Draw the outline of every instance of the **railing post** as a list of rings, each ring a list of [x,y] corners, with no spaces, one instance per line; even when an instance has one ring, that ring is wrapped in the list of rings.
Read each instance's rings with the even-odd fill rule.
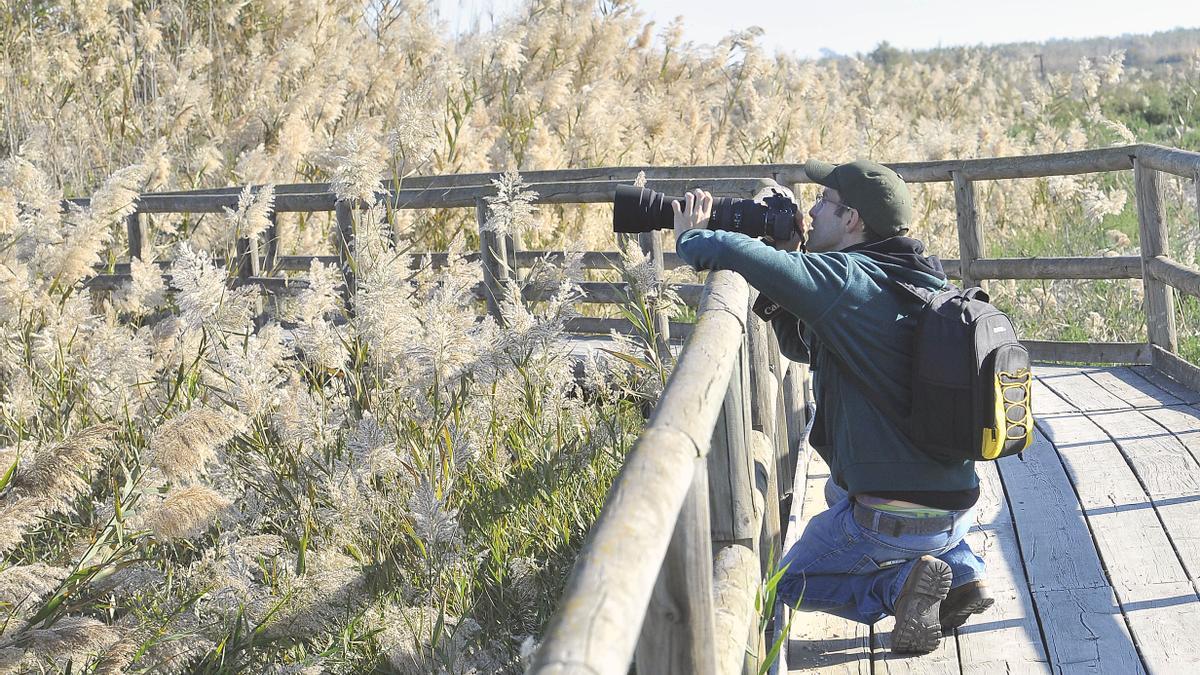
[[[730,544],[739,544],[757,553],[756,542],[758,533],[755,528],[755,508],[753,494],[754,469],[749,446],[749,434],[751,427],[749,416],[749,353],[744,335],[720,412],[714,429],[708,456],[709,491],[711,511],[711,530],[714,550]]]
[[[776,473],[776,412],[778,385],[772,372],[770,353],[771,345],[768,335],[771,331],[764,322],[750,319],[747,326],[751,389],[750,406],[751,410],[752,436],[751,448],[756,470],[756,484],[763,501],[761,506],[762,520],[759,536],[759,553],[761,571],[764,576],[769,573],[780,553],[781,527],[779,508],[779,492]],[[752,299],[758,294],[751,292]]]
[[[982,256],[983,244],[983,233],[977,215],[974,183],[963,175],[961,171],[951,171],[955,197],[957,226],[959,243],[961,280],[963,289],[978,285],[980,280],[974,277],[971,269],[973,262]]]
[[[236,239],[236,267],[239,286],[248,285],[253,277],[261,276],[258,243],[257,238],[253,240],[243,236]],[[255,314],[254,319],[256,327],[260,327],[263,321],[262,288],[256,288],[254,304]]]
[[[511,278],[519,282],[525,278],[516,262],[516,253],[525,249],[523,234],[519,231],[515,231],[505,235],[505,261]]]
[[[1195,192],[1197,217],[1200,223],[1200,169],[1197,169],[1193,175],[1193,183]]]
[[[635,656],[637,673],[689,674],[716,675],[716,636],[714,618],[713,567],[709,515],[707,467],[705,458],[695,458],[692,485],[678,517],[643,623]]]
[[[141,215],[136,211],[126,217],[126,222],[128,241],[128,249],[130,260],[137,259],[143,259],[143,255],[144,241],[146,237],[146,230]]]
[[[1149,343],[1171,353],[1177,352],[1177,337],[1173,288],[1153,276],[1147,268],[1150,261],[1159,256],[1169,255],[1169,244],[1167,226],[1163,216],[1159,172],[1145,166],[1140,159],[1134,162],[1135,193],[1139,224],[1139,243],[1143,265],[1144,302]]]
[[[484,292],[489,314],[502,326],[503,318],[501,311],[501,303],[507,292],[506,284],[510,271],[506,237],[498,237],[496,231],[487,227],[488,219],[488,204],[481,198],[476,200],[476,216],[480,242],[481,263],[483,274]]]
[[[662,283],[664,276],[664,265],[662,241],[661,235],[656,230],[639,234],[638,238],[641,249],[653,262],[656,282]],[[657,336],[656,346],[661,360],[665,363],[669,361],[670,354],[669,347],[669,317],[664,310],[658,309],[654,316],[655,329]]]
[[[270,223],[266,231],[265,250],[265,254],[262,267],[269,273],[273,273],[278,261],[279,235],[277,212],[273,211],[268,215]]]
[[[353,205],[351,201],[340,200],[335,203],[335,214],[337,229],[337,251],[341,270],[345,284],[343,296],[347,313],[353,316],[354,310],[353,304],[356,293],[356,279],[353,256],[354,229],[353,210]]]
[[[784,366],[785,361],[781,354],[777,338],[773,330],[767,330],[771,370],[775,377],[776,390],[775,397],[775,405],[776,417],[774,431],[775,451],[775,469],[780,497],[791,493],[795,466],[791,449],[790,435],[792,410],[788,405],[788,397],[785,390],[787,375]],[[782,514],[781,523],[787,521],[787,514]]]

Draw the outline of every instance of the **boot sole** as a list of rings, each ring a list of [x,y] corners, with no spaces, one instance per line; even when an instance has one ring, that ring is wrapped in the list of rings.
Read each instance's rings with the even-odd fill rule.
[[[971,615],[982,613],[991,607],[995,601],[993,597],[985,597],[973,601],[955,610],[951,613],[945,616],[941,621],[943,633],[949,633],[965,624]]]
[[[913,569],[901,592],[896,609],[896,623],[891,635],[892,651],[898,653],[927,653],[936,649],[942,637],[940,618],[940,604],[948,594],[952,578],[952,570],[948,564],[930,556],[924,556]]]

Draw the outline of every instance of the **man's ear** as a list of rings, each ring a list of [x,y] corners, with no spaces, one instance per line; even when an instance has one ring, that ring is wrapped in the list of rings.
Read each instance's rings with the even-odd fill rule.
[[[865,233],[865,223],[861,218],[857,210],[852,208],[847,210],[851,217],[847,220],[846,228],[847,234],[853,234],[857,232]]]

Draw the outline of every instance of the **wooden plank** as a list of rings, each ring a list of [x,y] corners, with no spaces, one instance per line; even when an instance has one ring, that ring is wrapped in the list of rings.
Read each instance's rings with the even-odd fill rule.
[[[1049,362],[1056,361],[1067,362],[1148,364],[1151,360],[1149,345],[1141,342],[1082,342],[1022,340],[1022,344],[1026,347],[1032,360],[1038,362]]]
[[[754,602],[758,586],[758,561],[753,552],[744,546],[733,544],[720,549],[715,556],[714,573],[716,644],[716,668],[718,673],[729,674],[741,672],[744,665],[748,662],[747,651],[754,648],[748,643],[747,636],[751,628],[757,630]],[[638,672],[665,672],[658,670],[644,670],[639,668]]]
[[[1144,672],[1112,588],[1109,584],[1081,507],[1053,445],[1038,431],[1034,442],[1021,456],[1001,459],[997,464],[1012,510],[1022,557],[1045,640],[1050,666],[1056,672],[1129,673]]]
[[[1185,404],[1193,404],[1200,403],[1200,392],[1190,388],[1153,367],[1145,366],[1131,366],[1129,370],[1156,387],[1169,393]]]
[[[1142,262],[1140,256],[1121,256],[1107,257],[1093,256],[1085,257],[980,258],[971,263],[972,274],[981,279],[1109,279],[1142,278]]]
[[[1124,612],[1147,669],[1165,672],[1187,672],[1200,665],[1200,652],[1191,641],[1180,641],[1176,636],[1189,634],[1200,621],[1200,604],[1149,498],[1119,450],[1107,433],[1084,415],[1067,413],[1039,417],[1038,425],[1057,449],[1087,517],[1109,579]]]
[[[692,484],[694,460],[706,452],[743,335],[749,294],[744,279],[730,271],[710,274],[697,328],[670,377],[654,412],[609,491],[604,506],[575,562],[556,612],[547,627],[529,670],[534,673],[590,672],[600,674],[624,675],[628,671],[640,629],[676,520]]]
[[[997,602],[985,613],[973,618],[956,632],[958,649],[965,673],[1002,672],[1050,672],[1012,520],[995,463],[981,462],[975,465],[980,481],[980,497],[977,508],[976,524],[966,538],[972,550],[985,561],[987,581]]]
[[[952,171],[951,176],[954,188],[960,260],[960,271],[963,287],[977,286],[980,278],[974,271],[974,262],[982,256],[983,246],[983,233],[977,215],[974,184],[960,171]]]
[[[950,181],[955,172],[970,180],[1004,179],[1063,175],[1129,169],[1135,146],[1043,155],[887,164],[911,183]],[[776,164],[711,167],[645,167],[652,189],[680,194],[693,187],[704,187],[719,196],[741,197],[755,188],[762,177],[769,175],[781,184],[810,182],[800,164]],[[538,203],[587,203],[612,202],[616,184],[628,184],[643,167],[617,167],[609,169],[594,169],[529,172],[522,177],[534,176],[538,180],[528,179],[539,194]],[[414,178],[407,179],[402,189],[379,194],[396,208],[461,208],[475,206],[475,200],[495,192],[490,182],[497,174],[478,174],[473,177],[455,176],[439,177],[444,185],[435,188],[431,179],[425,186]],[[148,193],[138,198],[141,213],[217,213],[236,206],[238,192],[230,190],[222,192],[204,191],[165,193]],[[277,186],[275,208],[277,212],[326,212],[335,210],[336,198],[325,183],[308,186]],[[65,200],[85,207],[88,199]]]
[[[634,330],[633,324],[627,319],[584,317],[576,317],[566,320],[566,330],[571,333],[594,334],[601,334],[606,335],[614,330],[620,333],[631,334]],[[690,323],[670,322],[672,341],[676,343],[690,336],[695,325]]]
[[[839,673],[864,675],[872,672],[869,626],[821,612],[794,612],[791,635],[788,644],[788,667],[791,672]],[[795,531],[801,532],[811,518],[825,510],[824,486],[828,476],[828,465],[813,451],[807,462],[808,474],[805,478],[804,497]]]
[[[542,260],[561,265],[565,260],[568,254],[563,251],[532,251],[524,250],[515,252],[512,257],[513,263],[516,267],[527,268]],[[604,270],[615,269],[620,256],[619,251],[587,251],[582,253],[582,269],[591,269]],[[676,252],[663,252],[663,263],[664,269],[674,269],[688,266]]]
[[[1185,177],[1191,177],[1195,175],[1200,167],[1200,153],[1172,148],[1153,144],[1142,144],[1136,147],[1136,159],[1150,168]]]
[[[1151,349],[1151,366],[1196,391],[1200,391],[1200,368],[1183,359],[1176,354],[1153,345]]]
[[[279,238],[278,217],[276,213],[272,210],[268,215],[270,223],[265,233],[265,254],[263,262],[263,267],[270,273],[274,273],[279,257],[278,253],[280,240]]]
[[[714,622],[714,591],[713,560],[710,554],[708,490],[706,464],[702,457],[693,459],[692,485],[680,511],[669,546],[644,618],[635,656],[638,672],[715,675],[717,671],[716,629]],[[739,608],[747,602],[726,592],[721,598],[727,598]],[[747,594],[752,598],[752,589]]]
[[[1149,267],[1153,259],[1159,256],[1169,256],[1170,251],[1167,225],[1164,218],[1159,173],[1139,161],[1134,168],[1135,194],[1139,225],[1140,251],[1144,267]],[[1150,343],[1169,352],[1177,352],[1177,339],[1174,296],[1174,290],[1149,274],[1144,274],[1143,280],[1147,328]]]
[[[496,231],[487,227],[488,219],[488,204],[480,198],[476,203],[476,223],[479,236],[480,257],[483,279],[484,297],[489,314],[503,326],[501,308],[506,291],[504,287],[507,279],[507,269],[501,262],[505,256],[503,239],[496,236]]]
[[[1175,406],[1144,410],[1143,414],[1170,430],[1189,451],[1198,462],[1200,462],[1200,410],[1193,406],[1180,405]]]
[[[1195,297],[1200,297],[1200,273],[1165,256],[1156,256],[1146,262],[1146,272],[1155,279],[1165,283],[1176,289]]]
[[[951,180],[951,172],[960,171],[976,180],[1022,178],[1122,170],[1131,168],[1131,157],[1137,153],[1157,168],[1185,166],[1191,153],[1144,144],[1131,146],[1048,154],[974,159],[892,163],[886,164],[903,176],[906,182],[945,182]],[[643,171],[649,181],[742,178],[755,181],[768,176],[780,183],[810,183],[801,164],[734,164],[701,166],[635,166],[529,171],[522,172],[522,179],[540,189],[540,184],[574,181],[632,181]],[[401,183],[402,191],[444,193],[452,189],[488,187],[498,174],[494,172],[405,177]],[[158,200],[168,197],[224,197],[225,201],[195,202],[208,210],[219,212],[222,206],[234,206],[240,187],[226,187],[184,191],[168,191],[148,193],[142,197]],[[329,183],[279,184],[274,188],[278,197],[331,195]],[[87,198],[64,200],[85,206],[90,202]]]
[[[1034,367],[1035,377],[1032,388],[1032,397],[1035,415],[1038,417],[1051,414],[1073,412],[1077,409],[1053,393],[1042,381],[1040,375],[1043,366],[1039,365]]]
[[[1108,368],[1103,370],[1088,373],[1087,376],[1109,392],[1125,401],[1135,408],[1160,407],[1166,405],[1176,405],[1182,403],[1177,397],[1139,376],[1128,368]]]
[[[352,204],[344,201],[338,201],[335,208],[336,212],[337,238],[335,243],[337,248],[339,263],[344,281],[343,290],[343,297],[348,314],[353,314],[356,294],[356,280],[355,267],[353,259],[354,251],[355,224],[353,218]]]
[[[629,285],[624,282],[578,282],[577,286],[582,293],[581,302],[606,304],[617,303],[624,303],[630,295]],[[686,304],[694,307],[703,291],[703,286],[699,284],[675,284],[670,286]],[[551,299],[559,291],[555,289],[542,289],[528,288],[522,290],[522,297],[527,300],[534,301]]]
[[[128,242],[128,253],[130,260],[143,258],[143,252],[146,235],[146,228],[143,217],[136,211],[126,217],[126,227]]]
[[[1109,434],[1125,456],[1138,479],[1144,487],[1189,579],[1200,579],[1200,466],[1193,452],[1199,448],[1189,449],[1180,438],[1150,416],[1141,412],[1092,413],[1089,418]],[[1164,422],[1184,425],[1186,414],[1180,410],[1175,414],[1157,415]],[[1188,434],[1187,439],[1191,443],[1196,437]]]
[[[748,355],[744,340],[735,355],[722,406],[713,429],[707,459],[709,477],[709,500],[712,512],[711,527],[713,545],[717,548],[731,544],[741,544],[757,552],[755,545],[759,533],[758,512],[755,502],[755,471],[749,443],[751,431],[749,397]]]
[[[1131,405],[1088,377],[1087,372],[1079,369],[1038,366],[1035,370],[1040,381],[1076,409],[1086,411],[1121,409],[1129,409]],[[1035,410],[1039,410],[1040,401],[1034,398]]]

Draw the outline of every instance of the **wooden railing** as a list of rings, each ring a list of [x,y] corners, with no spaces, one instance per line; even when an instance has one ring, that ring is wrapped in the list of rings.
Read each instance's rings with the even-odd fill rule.
[[[643,673],[733,673],[749,658],[762,657],[765,645],[753,613],[754,594],[763,575],[775,563],[787,514],[779,514],[780,497],[790,492],[804,419],[807,370],[780,358],[772,332],[746,313],[753,291],[733,272],[710,273],[706,284],[681,286],[683,297],[700,305],[696,324],[669,324],[658,316],[659,335],[690,336],[650,420],[627,460],[583,549],[534,661],[534,672],[626,673],[632,660]],[[944,261],[948,273],[970,285],[986,279],[1143,279],[1148,341],[1142,342],[1026,341],[1037,360],[1148,364],[1199,390],[1200,369],[1178,356],[1174,291],[1200,297],[1200,273],[1170,258],[1159,177],[1163,172],[1200,182],[1200,154],[1144,144],[1041,156],[891,164],[908,182],[950,182],[954,185],[960,259]],[[1141,249],[1139,256],[999,259],[983,258],[984,234],[976,212],[975,187],[979,181],[1133,170]],[[522,175],[548,204],[611,202],[616,184],[629,183],[644,170],[652,188],[672,194],[702,186],[720,196],[748,196],[763,176],[788,184],[808,182],[799,164],[747,166],[631,167],[528,172]],[[405,179],[402,188],[383,195],[394,208],[475,207],[480,228],[480,261],[485,274],[476,294],[495,313],[512,274],[541,256],[561,253],[518,250],[519,240],[495,236],[486,226],[490,173]],[[306,268],[313,257],[348,268],[354,222],[352,206],[338,202],[326,184],[276,186],[276,211],[325,211],[335,213],[339,234],[337,256],[281,256],[276,227],[261,241],[238,242],[237,280],[277,294],[300,284],[275,273]],[[143,213],[214,212],[236,205],[238,188],[223,189],[143,195],[128,225],[130,256],[140,256],[145,236]],[[628,290],[620,284],[594,282],[583,285],[586,302],[620,302]],[[676,255],[662,252],[658,235],[642,235],[641,246],[664,269],[683,264]],[[584,333],[631,329],[627,321],[581,318],[569,327]],[[113,287],[129,276],[126,265],[90,280],[93,288]],[[609,268],[618,252],[585,253],[584,268]]]

